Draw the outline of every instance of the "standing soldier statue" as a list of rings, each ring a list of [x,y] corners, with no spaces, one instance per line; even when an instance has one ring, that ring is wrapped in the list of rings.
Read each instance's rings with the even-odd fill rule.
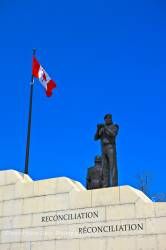
[[[118,133],[119,127],[117,124],[113,124],[112,120],[112,116],[111,114],[107,114],[104,116],[105,124],[98,124],[97,126],[97,130],[95,136],[95,140],[101,139],[102,159],[102,167],[103,171],[102,176],[102,187],[106,187],[117,186],[118,184],[118,172],[117,167],[116,150],[116,146],[115,139]]]

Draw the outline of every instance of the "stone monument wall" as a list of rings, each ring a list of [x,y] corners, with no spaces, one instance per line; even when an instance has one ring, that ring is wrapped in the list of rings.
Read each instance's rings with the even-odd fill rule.
[[[0,171],[0,249],[5,250],[97,250],[166,250],[166,203],[155,203],[150,200],[141,192],[129,186],[125,186],[92,190],[86,190],[80,183],[64,177],[37,181],[33,181],[27,176],[12,170],[7,171]]]

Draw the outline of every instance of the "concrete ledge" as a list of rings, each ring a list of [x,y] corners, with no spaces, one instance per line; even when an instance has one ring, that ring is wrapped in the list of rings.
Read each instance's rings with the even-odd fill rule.
[[[5,171],[0,171],[0,186],[5,185],[10,185],[15,184],[19,181],[25,183],[30,182],[32,181],[30,177],[29,176],[14,170],[7,170]]]
[[[140,191],[128,186],[124,186],[92,190],[88,190],[80,183],[65,177],[34,181],[28,176],[13,170],[0,171],[0,249],[5,250],[65,250],[92,250],[93,247],[96,250],[166,250],[166,203],[154,203]]]

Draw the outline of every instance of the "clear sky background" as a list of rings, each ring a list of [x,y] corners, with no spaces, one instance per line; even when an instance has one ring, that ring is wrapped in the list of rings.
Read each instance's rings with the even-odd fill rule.
[[[166,100],[166,4],[165,0],[115,1],[105,0],[101,1],[93,0],[76,1],[34,0],[0,0],[0,88],[0,169],[14,169],[20,171],[24,171],[24,166],[29,96],[29,84],[31,76],[31,64],[32,48],[37,48],[37,58],[56,82],[58,86],[51,98],[47,98],[40,83],[36,80],[34,88],[33,111],[29,173],[34,180],[62,176],[66,176],[79,181],[85,185],[86,172],[88,167],[93,165],[94,156],[100,153],[100,143],[93,140],[97,123],[103,122],[104,113],[112,113],[114,122],[118,123],[120,127],[117,143],[119,178],[120,185],[136,185],[136,177],[139,173],[146,172],[150,177],[152,193],[161,192],[166,192]]]

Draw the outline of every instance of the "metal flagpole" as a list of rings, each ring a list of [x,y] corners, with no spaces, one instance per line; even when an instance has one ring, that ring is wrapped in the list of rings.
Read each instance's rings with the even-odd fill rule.
[[[25,161],[25,165],[24,174],[28,174],[29,160],[30,143],[31,132],[31,128],[32,112],[33,96],[33,90],[34,82],[34,78],[33,74],[32,74],[30,86],[30,93],[29,108],[28,126],[27,133],[26,151]],[[34,57],[36,53],[36,49],[33,49],[33,57]]]

